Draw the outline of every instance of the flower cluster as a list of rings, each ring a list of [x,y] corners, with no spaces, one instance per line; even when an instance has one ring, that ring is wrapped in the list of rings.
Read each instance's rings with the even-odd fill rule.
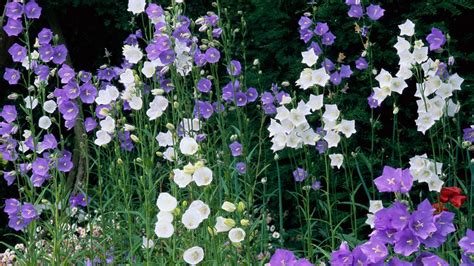
[[[426,154],[412,157],[409,162],[410,166],[409,170],[412,177],[413,175],[413,180],[420,182],[427,183],[430,191],[435,191],[440,192],[442,187],[444,183],[441,179],[442,173],[442,168],[443,164],[439,162],[435,162],[427,158]]]
[[[359,19],[363,17],[365,12],[368,17],[370,20],[375,21],[380,19],[384,14],[385,10],[378,5],[371,4],[365,8],[362,4],[360,0],[346,0],[345,3],[346,5],[350,6],[350,8],[348,12],[348,16],[350,17]]]
[[[378,106],[389,96],[394,92],[402,94],[404,89],[408,86],[406,80],[415,75],[418,82],[416,87],[417,107],[418,117],[415,121],[419,131],[423,134],[435,124],[444,114],[452,118],[459,111],[460,107],[459,103],[455,103],[451,98],[455,91],[461,90],[461,85],[464,80],[457,74],[448,74],[446,64],[439,61],[440,60],[433,61],[428,55],[429,50],[438,50],[444,42],[444,35],[437,29],[433,28],[433,33],[427,37],[430,47],[424,46],[423,40],[416,40],[412,45],[404,36],[411,38],[415,35],[415,24],[409,20],[399,26],[401,35],[397,37],[397,42],[394,46],[400,59],[399,62],[399,70],[394,78],[388,71],[382,69],[375,79],[379,82],[379,87],[373,88],[373,93],[370,98],[374,103],[372,105]]]
[[[5,202],[4,212],[8,214],[9,220],[8,226],[12,228],[17,231],[21,230],[25,228],[33,221],[39,217],[39,215],[34,205],[30,203],[23,203],[23,204],[19,201],[15,199],[7,199]]]
[[[428,248],[435,248],[439,247],[446,241],[448,234],[455,231],[453,223],[454,213],[444,211],[438,214],[434,214],[435,209],[431,206],[430,201],[426,200],[418,205],[417,209],[410,213],[407,206],[397,200],[391,207],[385,208],[381,208],[379,202],[375,202],[371,208],[373,213],[373,222],[374,230],[371,234],[370,240],[354,248],[351,253],[347,243],[343,243],[339,249],[331,254],[331,265],[354,265],[351,263],[378,263],[382,262],[389,257],[389,250],[387,245],[393,246],[393,252],[400,255],[407,257],[414,253],[419,251],[422,245]],[[425,252],[416,257],[416,261],[430,261],[440,262],[440,265],[448,265],[445,261],[433,254]],[[398,266],[398,258],[394,256],[389,263],[393,263]]]

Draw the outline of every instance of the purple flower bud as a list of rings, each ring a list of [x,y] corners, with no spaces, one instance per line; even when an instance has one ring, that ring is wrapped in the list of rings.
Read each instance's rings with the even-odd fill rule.
[[[8,186],[12,185],[15,179],[16,179],[16,175],[15,171],[11,171],[7,172],[3,171],[3,175],[4,179],[7,183]]]

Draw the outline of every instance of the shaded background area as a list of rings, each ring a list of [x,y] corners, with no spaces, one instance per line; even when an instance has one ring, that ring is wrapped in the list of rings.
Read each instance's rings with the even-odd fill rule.
[[[303,13],[309,11],[314,13],[317,20],[327,22],[337,38],[335,44],[329,51],[332,58],[337,58],[337,53],[342,52],[347,56],[346,63],[350,63],[353,69],[353,61],[359,57],[362,48],[357,36],[354,32],[354,20],[346,16],[348,8],[342,0],[313,1],[316,5],[309,4],[304,0],[220,0],[221,5],[227,8],[228,19],[235,25],[240,26],[241,17],[237,11],[243,12],[247,27],[247,35],[244,41],[247,60],[250,64],[256,57],[260,60],[263,73],[259,90],[269,89],[272,82],[295,81],[302,69],[301,60],[301,52],[306,46],[299,40],[298,21]],[[461,124],[465,127],[473,123],[472,112],[474,105],[473,92],[474,68],[474,31],[470,28],[474,15],[474,2],[470,0],[384,0],[382,6],[386,11],[384,17],[374,25],[373,37],[376,69],[384,68],[392,72],[396,69],[397,59],[393,45],[399,32],[397,26],[409,18],[416,23],[418,37],[426,36],[434,25],[451,35],[450,49],[451,53],[456,59],[455,70],[466,80],[459,99],[463,105],[464,120]],[[37,32],[44,27],[60,30],[68,48],[75,71],[84,70],[93,72],[104,63],[119,64],[121,60],[122,41],[131,33],[130,19],[132,14],[126,11],[128,0],[37,0],[43,8],[42,18],[33,27],[33,32]],[[369,95],[371,90],[366,78],[352,77],[349,82],[349,97],[345,99],[343,108],[352,112],[348,116],[357,120],[368,120],[369,111],[365,98]],[[400,120],[402,130],[410,130],[404,138],[415,139],[417,133],[413,130],[416,106],[412,97],[414,84],[410,84],[412,88],[399,99],[399,104],[410,110],[402,110]],[[388,100],[377,112],[381,113],[383,118],[379,136],[381,140],[377,145],[385,145],[384,138],[391,138],[392,103]],[[188,0],[185,12],[193,19],[212,9],[212,0]],[[6,50],[14,43],[14,38],[7,38],[2,30],[0,36],[0,73],[3,77],[4,67],[13,65]],[[0,85],[0,105],[4,104],[9,93],[21,89],[10,86],[1,78]],[[416,143],[408,143],[402,148],[407,158],[425,147],[424,140]],[[15,187],[7,187],[4,180],[0,177],[0,199],[15,197]],[[12,232],[6,227],[7,217],[1,210],[0,215],[0,240],[10,239],[4,235]],[[368,136],[357,136],[353,141],[363,148],[369,142]],[[240,44],[233,47],[234,57],[242,60],[243,51]],[[257,86],[256,74],[250,74],[247,78],[250,85]],[[359,132],[366,131],[368,124],[362,124]],[[286,178],[289,187],[293,187],[291,178]],[[105,48],[111,53],[110,57],[105,58]],[[292,198],[287,198],[284,202],[291,204]],[[165,5],[168,1],[153,1]],[[298,226],[290,223],[284,227]],[[6,2],[2,0],[2,8]]]

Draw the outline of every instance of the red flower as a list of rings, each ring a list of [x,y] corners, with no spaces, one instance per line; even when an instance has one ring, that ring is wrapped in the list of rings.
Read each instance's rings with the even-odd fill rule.
[[[467,197],[463,195],[457,195],[459,196],[455,196],[450,199],[451,204],[457,208],[460,208],[463,204],[466,201]]]
[[[443,211],[448,211],[448,210],[445,206],[444,208],[444,204],[441,202],[439,203],[434,203],[433,202],[432,207],[435,208],[435,212],[437,213],[441,213]]]
[[[440,195],[440,200],[443,204],[444,203],[450,202],[454,207],[459,208],[460,208],[465,201],[466,201],[467,197],[461,194],[461,189],[457,187],[444,187],[446,188],[442,188]]]

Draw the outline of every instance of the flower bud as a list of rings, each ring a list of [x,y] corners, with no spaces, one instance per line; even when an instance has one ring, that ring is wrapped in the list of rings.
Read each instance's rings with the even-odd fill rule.
[[[237,206],[237,211],[241,213],[245,210],[246,206],[244,202],[242,201],[240,201]]]
[[[225,201],[221,207],[224,210],[228,212],[233,212],[237,209],[236,208],[235,204],[231,203],[232,202]]]
[[[236,224],[234,220],[230,218],[224,220],[224,224],[228,226],[233,228],[233,226],[234,228]]]
[[[175,130],[175,128],[173,124],[169,123],[167,123],[166,126],[167,129],[170,130]]]
[[[158,151],[155,153],[157,157],[163,157],[163,153]]]
[[[256,66],[260,64],[259,59],[254,59],[253,64],[255,66]]]
[[[204,162],[203,161],[199,161],[195,163],[194,168],[197,169],[204,167]]]
[[[243,226],[248,226],[250,223],[248,219],[241,219],[240,224]]]
[[[6,97],[10,100],[15,100],[20,96],[16,93],[12,93],[10,94]]]
[[[174,103],[173,101],[173,107],[176,109],[178,109],[180,105],[179,104],[176,100]]]
[[[139,141],[139,139],[136,135],[132,134],[131,133],[130,138],[131,138],[133,142],[138,143]]]
[[[396,106],[394,106],[393,113],[394,115],[398,114],[399,110],[400,109]]]
[[[117,164],[119,165],[123,165],[123,160],[120,158],[117,159]]]
[[[195,171],[195,169],[194,165],[193,165],[190,163],[189,163],[183,167],[183,171],[187,174],[188,174],[192,175]]]

